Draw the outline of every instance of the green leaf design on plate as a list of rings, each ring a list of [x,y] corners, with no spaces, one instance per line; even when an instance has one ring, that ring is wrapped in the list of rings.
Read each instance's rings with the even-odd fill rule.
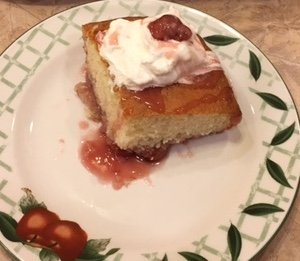
[[[286,187],[292,188],[292,187],[288,182],[281,167],[275,162],[268,158],[267,158],[266,162],[266,166],[268,171],[272,178],[282,185]]]
[[[5,213],[0,211],[0,230],[5,238],[13,242],[20,242],[22,241],[18,236],[16,233],[17,221],[14,219],[9,215]]]
[[[207,261],[207,259],[195,253],[183,251],[184,252],[179,252],[177,253],[184,257],[187,261]]]
[[[250,50],[249,51],[250,56],[249,61],[249,67],[251,75],[253,76],[256,81],[258,80],[261,74],[261,64],[258,58],[255,53]]]
[[[105,260],[110,256],[114,254],[121,249],[119,248],[113,248],[111,249],[105,254],[94,253],[94,255],[86,256],[81,255],[80,257],[75,260],[77,261],[101,261]]]
[[[120,248],[112,248],[114,249],[110,249],[105,255],[107,257],[114,254],[120,250]]]
[[[165,254],[162,260],[160,261],[168,261],[168,258],[166,254]]]
[[[23,214],[25,214],[29,211],[34,208],[38,208],[39,207],[47,209],[45,208],[47,208],[45,204],[43,202],[39,203],[36,199],[32,193],[30,189],[26,188],[23,188],[23,190],[26,194],[20,199],[19,205]]]
[[[265,203],[256,203],[258,204],[254,204],[247,207],[242,211],[243,213],[255,216],[261,216],[271,214],[277,212],[283,212],[284,210],[274,205]]]
[[[232,261],[236,261],[238,258],[240,254],[242,246],[242,242],[240,233],[236,227],[232,224],[231,224],[230,228],[229,228],[227,236],[227,240],[228,244],[232,259]]]
[[[88,241],[84,249],[82,254],[81,254],[80,258],[85,258],[85,259],[97,257],[99,252],[104,251],[109,243],[110,243],[110,239],[92,239]]]
[[[277,133],[273,138],[271,142],[271,145],[278,145],[283,143],[289,139],[292,135],[294,131],[295,127],[295,121],[294,123],[285,129]]]
[[[278,97],[270,93],[260,92],[256,92],[256,94],[262,98],[266,103],[275,108],[278,109],[287,111],[288,110],[287,106],[284,101],[283,101]]]
[[[213,35],[209,36],[202,38],[207,42],[214,45],[221,46],[225,46],[233,43],[240,39],[238,38],[237,38],[221,35]]]
[[[39,252],[39,257],[41,261],[58,261],[60,260],[58,256],[52,251],[48,249],[43,249],[45,248],[41,249],[40,254]]]

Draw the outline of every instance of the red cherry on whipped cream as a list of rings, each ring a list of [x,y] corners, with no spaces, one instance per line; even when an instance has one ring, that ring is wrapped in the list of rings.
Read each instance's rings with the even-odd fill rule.
[[[148,28],[150,31],[154,39],[163,41],[174,40],[181,42],[182,41],[186,41],[190,39],[192,35],[192,32],[190,28],[183,24],[179,18],[173,15],[167,14],[162,16],[156,20],[149,23]]]

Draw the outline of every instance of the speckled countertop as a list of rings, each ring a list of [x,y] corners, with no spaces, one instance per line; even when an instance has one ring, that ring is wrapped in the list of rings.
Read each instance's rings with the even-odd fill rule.
[[[241,0],[173,0],[173,2],[189,6],[207,13],[223,21],[240,32],[254,43],[271,61],[282,77],[289,89],[299,110],[300,106],[300,6],[299,0],[253,0],[249,1]],[[19,36],[27,30],[42,20],[70,7],[88,2],[90,2],[85,0],[16,0],[0,0],[0,53],[14,41]],[[300,195],[298,195],[293,208],[284,224],[276,236],[262,253],[254,260],[300,260]],[[0,261],[11,260],[2,249],[0,252]]]

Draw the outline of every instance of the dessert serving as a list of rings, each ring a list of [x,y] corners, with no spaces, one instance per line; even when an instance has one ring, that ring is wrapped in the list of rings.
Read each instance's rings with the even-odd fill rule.
[[[48,259],[92,259],[128,261],[187,260],[253,259],[278,232],[294,203],[299,181],[299,127],[296,109],[287,87],[265,55],[246,38],[228,25],[198,10],[165,1],[129,0],[103,0],[75,7],[47,19],[18,38],[1,56],[3,110],[1,125],[2,152],[1,156],[2,182],[0,241],[19,260],[44,261]],[[177,145],[175,141],[162,141],[154,148],[141,147],[150,155],[149,161],[137,150],[121,149],[111,134],[130,122],[123,105],[129,95],[134,95],[134,102],[146,103],[139,117],[140,121],[156,124],[149,112],[164,120],[182,119],[192,117],[196,120],[186,128],[193,128],[202,117],[231,117],[232,124],[221,133],[198,138],[194,136]],[[86,65],[82,33],[77,27],[94,20],[114,19],[103,31],[97,33],[97,23],[89,26],[96,28],[95,35],[85,39],[95,49],[94,53],[106,67],[98,71],[107,73],[107,78],[111,82],[109,95],[119,97],[114,108],[119,114],[120,126],[112,129],[107,109],[95,96],[96,82],[91,73],[94,69]],[[240,118],[239,113],[227,112],[233,99],[216,112],[216,104],[228,99],[225,94],[231,85],[243,114],[242,122],[234,125]],[[132,47],[122,53],[117,49],[105,51],[106,36],[113,35],[113,26],[118,32],[111,39],[114,48],[119,45]],[[170,108],[170,101],[174,89],[183,93],[189,91],[191,96],[186,95]],[[157,16],[158,11],[165,10],[169,5],[181,11],[182,17],[173,11]],[[44,220],[42,226],[28,226],[33,217]],[[137,33],[143,37],[124,38],[124,26],[128,34]],[[113,63],[114,57],[123,64],[128,60],[123,69]],[[27,196],[28,189],[32,190],[40,201]],[[219,56],[222,67],[214,54],[206,47],[203,41]],[[200,45],[194,41],[195,31],[199,34]],[[174,52],[165,53],[167,46],[174,47]],[[143,16],[138,18],[124,18],[132,15]],[[178,131],[173,124],[168,130]],[[205,106],[202,113],[196,106]],[[21,188],[26,188],[25,200]],[[31,211],[31,205],[36,206],[37,211]],[[141,125],[141,132],[148,133]],[[201,99],[201,91],[207,98]],[[138,29],[142,23],[147,26]],[[46,204],[48,211],[43,209]]]
[[[172,10],[165,14],[154,17],[132,17],[86,24],[82,28],[86,58],[87,76],[96,99],[91,108],[91,115],[96,119],[101,107],[101,116],[105,129],[105,133],[114,144],[122,150],[133,152],[140,157],[152,161],[171,144],[179,143],[189,139],[221,132],[238,124],[241,119],[241,112],[229,82],[222,68],[219,60],[202,39],[180,16],[176,11]]]

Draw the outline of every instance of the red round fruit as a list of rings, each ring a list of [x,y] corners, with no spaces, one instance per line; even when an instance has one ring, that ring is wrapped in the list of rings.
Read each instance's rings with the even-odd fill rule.
[[[154,39],[162,41],[175,40],[180,42],[182,41],[186,41],[190,39],[192,35],[192,32],[190,28],[183,24],[179,18],[173,15],[171,15],[167,14],[162,16],[156,20],[149,23],[148,28],[150,31]]]
[[[50,243],[47,247],[51,249],[59,256],[62,261],[74,261],[78,257],[79,257],[83,250],[87,242],[87,235],[85,231],[76,223],[71,221],[64,220],[60,220],[47,226],[44,231],[43,236]]]
[[[42,235],[44,229],[50,224],[59,220],[59,217],[54,213],[46,209],[47,208],[38,207],[32,209],[25,213],[18,223],[16,228],[16,232],[19,237],[23,240],[32,245],[37,246],[45,246],[46,242]]]

